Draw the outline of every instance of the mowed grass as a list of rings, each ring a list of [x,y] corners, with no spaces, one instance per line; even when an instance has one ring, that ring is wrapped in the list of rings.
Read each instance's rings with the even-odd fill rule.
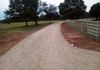
[[[26,27],[26,23],[24,22],[16,22],[9,24],[2,24],[1,22],[0,27],[0,37],[4,36],[10,33],[23,32],[35,32],[40,29],[50,24],[50,21],[38,21],[38,24],[40,25],[35,26],[35,22],[28,22],[28,27]],[[54,23],[54,21],[51,22]]]
[[[0,24],[0,32],[15,32],[19,31],[17,32],[22,31],[33,31],[45,26],[49,25],[49,21],[39,21],[38,23],[40,24],[36,26],[34,24],[36,23],[32,22],[28,22],[28,26],[27,28],[25,22],[17,22],[9,24]]]

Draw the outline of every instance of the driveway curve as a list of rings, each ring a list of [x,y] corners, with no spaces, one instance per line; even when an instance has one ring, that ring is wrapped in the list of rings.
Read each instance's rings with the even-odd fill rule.
[[[66,41],[63,36],[60,30],[61,30],[60,27],[61,22],[57,23],[50,25],[43,29],[35,33],[34,33],[22,41],[4,55],[1,57],[0,58],[0,70],[100,70],[100,53],[98,52],[90,51],[82,49],[77,48],[72,46],[70,43],[66,42]]]

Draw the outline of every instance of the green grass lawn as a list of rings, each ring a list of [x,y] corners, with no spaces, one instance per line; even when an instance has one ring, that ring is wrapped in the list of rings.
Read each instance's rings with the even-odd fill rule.
[[[0,32],[11,32],[15,31],[13,32],[20,31],[32,31],[36,29],[40,28],[44,26],[49,25],[49,21],[39,21],[38,23],[40,24],[36,26],[35,27],[34,22],[28,22],[28,25],[30,26],[26,27],[25,22],[19,22],[8,24],[0,24]]]
[[[28,22],[28,26],[27,28],[25,22],[17,22],[9,24],[0,24],[0,38],[4,36],[6,36],[13,33],[22,32],[35,32],[46,26],[50,24],[50,21],[38,21],[38,24],[40,24],[36,26],[35,27],[34,22]]]

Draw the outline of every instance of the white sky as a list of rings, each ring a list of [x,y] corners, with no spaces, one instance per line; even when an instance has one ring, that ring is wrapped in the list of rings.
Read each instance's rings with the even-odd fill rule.
[[[92,5],[98,2],[100,2],[100,0],[84,0],[85,4],[87,7],[87,11],[89,11]]]
[[[1,12],[2,14],[4,10],[8,8],[9,2],[9,0],[0,0],[0,19],[2,17],[1,14]],[[89,11],[91,6],[96,3],[99,2],[100,2],[100,0],[84,0],[87,7],[87,11]],[[41,0],[51,4],[53,4],[57,6],[62,2],[65,0]]]
[[[4,10],[8,8],[9,2],[9,0],[0,0],[0,10]]]
[[[64,0],[41,0],[48,3],[53,4],[57,6],[62,2],[64,2]]]

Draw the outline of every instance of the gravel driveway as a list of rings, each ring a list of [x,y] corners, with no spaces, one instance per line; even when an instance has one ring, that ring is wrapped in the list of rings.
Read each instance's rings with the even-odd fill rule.
[[[77,48],[72,46],[64,39],[62,33],[61,35],[60,26],[60,22],[58,23],[53,24],[49,26],[48,26],[45,28],[35,33],[34,33],[22,41],[4,55],[1,57],[0,58],[0,70],[100,70],[100,53]]]

